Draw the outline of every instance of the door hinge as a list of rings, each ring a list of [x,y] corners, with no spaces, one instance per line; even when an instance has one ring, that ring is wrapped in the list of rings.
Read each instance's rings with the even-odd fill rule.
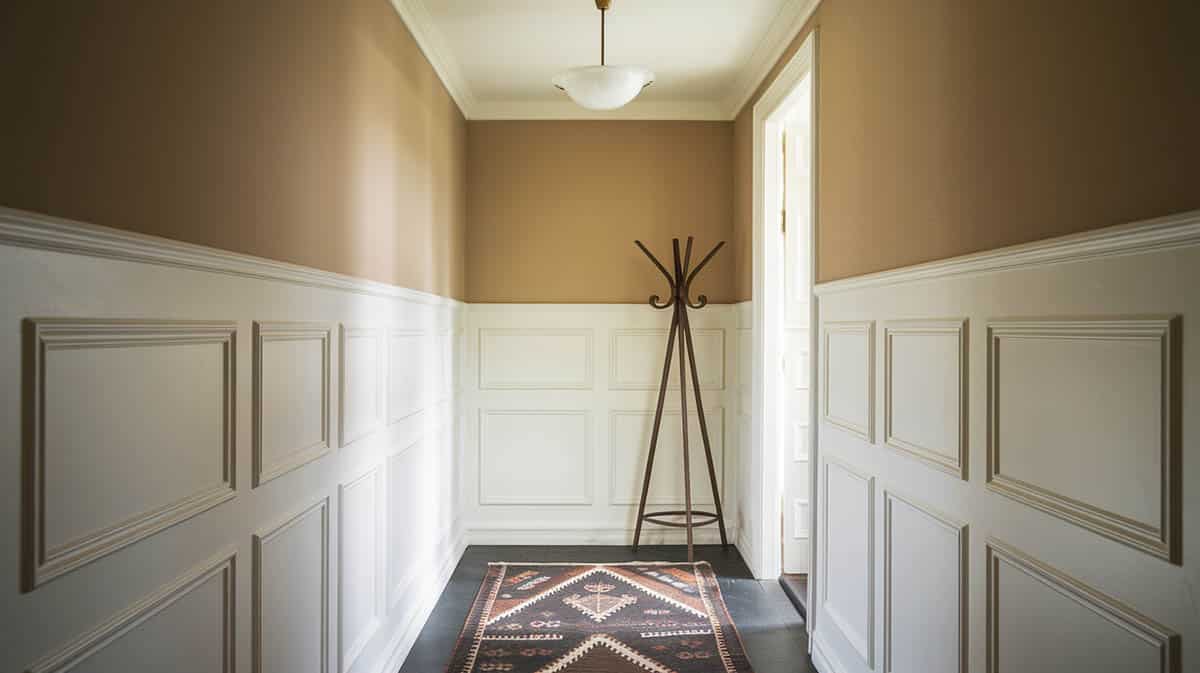
[[[781,220],[780,218],[781,226],[781,232],[786,234],[786,208],[781,211]]]

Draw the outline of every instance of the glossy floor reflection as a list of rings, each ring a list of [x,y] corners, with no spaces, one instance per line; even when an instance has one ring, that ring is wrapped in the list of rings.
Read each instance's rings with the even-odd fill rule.
[[[634,553],[628,546],[471,546],[466,551],[402,668],[400,673],[442,673],[445,669],[464,621],[490,561],[600,563],[638,560],[653,561],[686,561],[686,548],[679,546],[647,546]],[[809,673],[815,671],[807,654],[807,637],[803,621],[776,580],[756,581],[735,549],[724,550],[719,546],[697,546],[697,559],[709,561],[717,573],[726,604],[738,628],[755,673]]]

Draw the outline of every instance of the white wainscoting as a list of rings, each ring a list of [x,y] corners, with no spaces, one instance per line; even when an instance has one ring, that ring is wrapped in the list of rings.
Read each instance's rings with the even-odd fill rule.
[[[235,323],[213,322],[44,318],[26,320],[29,382],[24,391],[32,421],[29,474],[24,486],[28,493],[27,587],[37,586],[233,498],[234,494],[234,439]]]
[[[986,614],[988,671],[1021,670],[1092,671],[1099,673],[1166,673],[1179,670],[1180,635],[1117,600],[999,541],[991,540],[986,544],[987,610]]]
[[[466,368],[467,444],[475,448],[466,465],[466,525],[473,543],[544,544],[631,543],[668,334],[670,311],[657,311],[645,305],[474,305],[469,307]],[[725,413],[735,398],[729,374],[735,367],[732,306],[714,305],[691,313],[702,396],[730,542],[736,541],[736,440]],[[675,372],[667,398],[648,509],[678,509],[683,500],[678,376]],[[689,398],[691,465],[694,503],[708,507],[712,500],[694,401]],[[683,531],[647,525],[643,529],[644,543],[681,542]],[[697,541],[720,542],[716,527],[697,528]],[[678,371],[678,348],[673,352],[672,369]]]
[[[837,632],[870,669],[874,667],[875,654],[875,516],[874,511],[875,479],[850,466],[827,458],[824,462],[822,485],[824,494],[823,545],[824,574],[821,579],[821,606],[824,613],[837,628]]]
[[[1167,559],[1178,558],[1179,549],[1173,529],[1172,485],[1179,469],[1173,429],[1180,402],[1175,384],[1181,364],[1173,348],[1180,335],[1178,317],[1156,319],[1064,320],[993,322],[989,324],[989,487],[1022,502]],[[1079,465],[1088,464],[1086,478],[1080,478]],[[1046,400],[1056,400],[1048,410]]]
[[[884,612],[883,644],[885,673],[966,673],[968,669],[969,630],[968,625],[969,567],[968,526],[932,511],[918,501],[889,491],[884,493],[884,550],[883,554]]]
[[[924,321],[891,321],[884,325],[884,440],[887,445],[964,479],[968,479],[967,358],[966,320],[928,320]]]
[[[815,663],[825,673],[866,673],[879,670],[871,654],[879,646],[883,672],[1126,671],[1180,673],[1200,668],[1200,616],[1194,600],[1200,544],[1200,500],[1190,487],[1200,483],[1200,435],[1188,420],[1200,418],[1200,339],[1191,333],[1200,321],[1200,212],[817,286],[825,391],[815,456],[821,467],[817,539],[826,540],[815,579],[818,599],[811,612]],[[881,406],[872,407],[872,388],[882,391]]]
[[[874,442],[875,332],[873,321],[824,322],[822,343],[824,347],[822,404],[821,408],[825,420],[869,442]]]
[[[134,670],[166,670],[190,673],[233,672],[235,668],[234,656],[235,630],[235,587],[236,575],[235,554],[230,551],[198,566],[162,588],[132,604],[100,625],[29,667],[29,673],[61,673],[84,665],[88,671],[119,673]]]
[[[384,495],[382,466],[377,465],[361,476],[339,486],[338,589],[338,672],[343,673],[349,670],[377,630],[384,616],[386,588],[383,576],[386,566],[385,549],[382,532],[383,511],[380,505]]]
[[[330,501],[326,498],[254,537],[252,596],[253,606],[252,670],[256,673],[326,673],[329,669],[330,523],[329,519]]]
[[[331,355],[332,325],[323,323],[254,322],[254,384],[253,417],[254,429],[253,486],[258,486],[321,457],[330,452]]]
[[[0,540],[16,553],[0,556],[0,575],[14,579],[0,591],[0,646],[7,670],[57,671],[336,671],[340,673],[387,673],[400,667],[465,546],[460,505],[463,451],[459,382],[466,305],[431,295],[221,251],[0,209],[0,324],[0,378],[14,383],[0,391],[0,423],[7,447],[0,470],[9,479],[0,491]],[[410,580],[401,592],[392,590],[396,576]]]

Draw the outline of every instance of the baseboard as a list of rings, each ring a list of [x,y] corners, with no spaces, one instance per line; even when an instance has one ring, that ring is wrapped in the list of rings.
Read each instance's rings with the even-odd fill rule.
[[[846,669],[842,667],[835,657],[829,652],[827,647],[823,645],[822,640],[818,634],[814,634],[812,642],[812,660],[815,667],[820,673],[846,673]]]
[[[381,660],[385,663],[374,673],[392,673],[399,671],[429,618],[462,557],[468,545],[466,531],[460,528],[439,567],[436,578],[427,585],[428,589],[423,593],[419,606],[383,649],[387,656]]]
[[[622,528],[602,529],[529,527],[531,528],[474,528],[469,530],[467,535],[468,545],[529,545],[552,546],[609,545],[631,545],[635,530]],[[686,533],[678,529],[647,529],[642,530],[641,545],[666,545],[686,544]],[[694,531],[694,544],[720,544],[719,532],[715,529],[705,528]],[[736,530],[727,528],[727,537],[732,542],[737,539]]]

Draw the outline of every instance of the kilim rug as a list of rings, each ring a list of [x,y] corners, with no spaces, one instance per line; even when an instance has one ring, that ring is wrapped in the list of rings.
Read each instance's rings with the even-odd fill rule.
[[[491,563],[467,619],[446,673],[506,672],[512,673],[751,673],[748,658],[726,607],[715,576],[708,563],[641,563],[613,564],[561,564]]]

